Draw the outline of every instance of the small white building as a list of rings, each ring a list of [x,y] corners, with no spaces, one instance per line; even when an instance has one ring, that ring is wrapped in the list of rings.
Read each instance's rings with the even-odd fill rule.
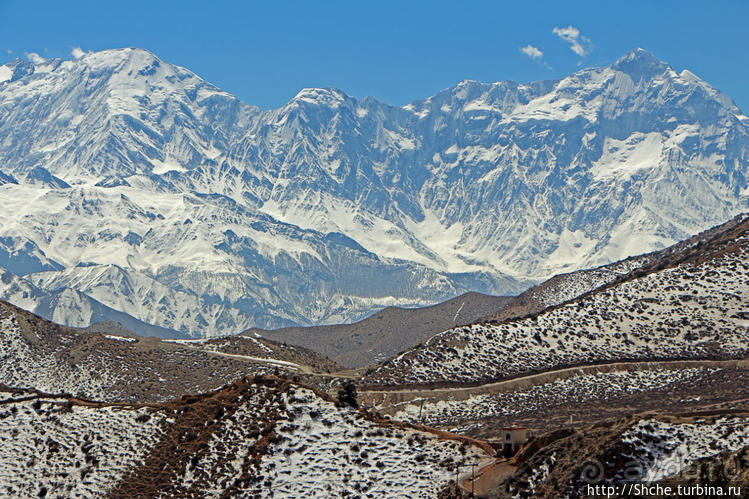
[[[502,454],[506,457],[512,457],[519,449],[528,439],[528,431],[526,427],[504,427],[500,429],[501,433]]]

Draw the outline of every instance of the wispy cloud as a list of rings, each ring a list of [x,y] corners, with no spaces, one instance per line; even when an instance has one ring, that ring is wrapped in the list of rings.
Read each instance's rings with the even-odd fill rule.
[[[12,54],[14,52],[10,49],[8,49],[6,50],[8,54]]]
[[[563,40],[570,44],[570,49],[580,57],[585,57],[590,51],[590,39],[580,35],[580,32],[578,28],[571,26],[564,28],[556,27],[551,31]]]
[[[38,54],[33,52],[27,52],[25,55],[32,63],[37,64],[41,64],[45,62],[45,58],[44,58]]]
[[[526,55],[532,59],[540,59],[543,55],[543,51],[536,47],[529,44],[526,46],[519,49],[522,53]]]
[[[80,47],[76,46],[77,47],[73,47],[71,51],[71,55],[76,59],[78,59],[89,53],[81,49]]]

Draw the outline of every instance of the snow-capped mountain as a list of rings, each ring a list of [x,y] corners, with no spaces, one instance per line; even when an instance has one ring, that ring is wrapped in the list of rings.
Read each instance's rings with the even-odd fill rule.
[[[430,304],[470,290],[496,294],[514,293],[553,274],[597,265],[666,246],[748,209],[749,121],[728,97],[687,71],[678,72],[640,48],[605,68],[584,69],[564,79],[526,84],[465,81],[426,100],[395,108],[370,98],[357,100],[336,89],[304,89],[280,109],[265,111],[243,103],[185,69],[170,64],[139,48],[92,53],[73,61],[53,60],[38,64],[17,60],[0,67],[0,203],[0,265],[44,291],[71,289],[142,321],[193,335],[227,334],[247,328],[351,321],[384,306]]]

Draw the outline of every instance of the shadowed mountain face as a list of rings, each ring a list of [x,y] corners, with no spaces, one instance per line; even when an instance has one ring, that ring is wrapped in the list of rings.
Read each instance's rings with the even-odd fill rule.
[[[120,313],[146,324],[192,336],[228,334],[254,327],[271,328],[356,321],[386,306],[425,306],[472,291],[498,295],[514,294],[554,274],[592,267],[666,246],[748,209],[749,119],[724,95],[688,71],[678,72],[641,49],[629,53],[608,67],[585,69],[561,80],[526,84],[463,82],[432,97],[397,108],[366,98],[359,101],[335,89],[303,89],[285,106],[268,112],[245,104],[189,72],[138,48],[91,53],[75,61],[11,62],[0,73],[0,204],[0,265],[23,282],[3,283],[0,296],[76,327]],[[58,302],[49,297],[63,291],[70,299]]]

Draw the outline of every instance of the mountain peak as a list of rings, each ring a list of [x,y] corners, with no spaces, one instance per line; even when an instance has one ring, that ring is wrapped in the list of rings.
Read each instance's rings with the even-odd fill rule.
[[[308,88],[304,88],[298,92],[296,96],[292,100],[292,102],[301,101],[313,104],[324,105],[335,107],[346,101],[351,100],[352,98],[339,89],[331,87],[310,87]]]
[[[651,76],[661,72],[670,66],[662,61],[649,52],[643,49],[638,47],[618,59],[612,66],[614,69],[631,74],[635,74],[645,76]]]
[[[123,69],[141,71],[151,74],[157,68],[163,65],[170,66],[148,50],[135,47],[111,49],[86,53],[77,59],[65,61],[61,59],[49,59],[37,63],[24,59],[16,58],[0,66],[0,83],[7,82],[12,82],[34,73],[55,71],[59,68],[88,67],[100,70],[108,70],[115,71]]]
[[[88,53],[82,56],[77,62],[86,64],[90,66],[101,66],[118,67],[122,65],[131,66],[149,66],[155,63],[156,67],[164,63],[156,55],[147,50],[135,47],[126,47],[128,48],[110,49]]]
[[[655,55],[648,51],[640,47],[638,47],[632,50],[631,50],[624,55],[614,63],[617,64],[626,61],[632,61],[636,60],[645,62],[656,63],[663,63]]]

